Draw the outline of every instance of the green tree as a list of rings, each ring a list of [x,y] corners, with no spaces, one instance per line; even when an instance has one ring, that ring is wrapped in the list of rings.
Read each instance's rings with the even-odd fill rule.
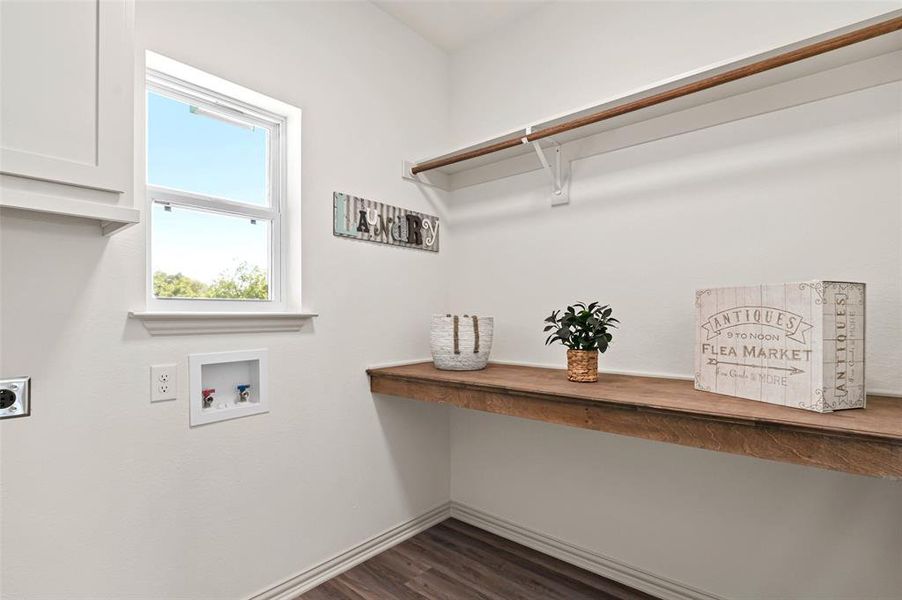
[[[259,266],[241,262],[232,270],[223,271],[211,285],[205,283],[179,273],[171,274],[161,271],[155,271],[153,278],[154,296],[164,298],[203,298],[226,299],[258,299],[265,300],[269,298],[267,275]]]
[[[269,298],[267,275],[259,266],[249,264],[241,261],[232,271],[224,271],[207,289],[206,297],[213,298],[236,299],[258,299],[265,300]]]
[[[154,294],[156,297],[183,298],[199,298],[206,297],[208,286],[201,282],[184,275],[182,273],[172,274],[166,273],[162,271],[156,271],[153,276],[153,284]]]

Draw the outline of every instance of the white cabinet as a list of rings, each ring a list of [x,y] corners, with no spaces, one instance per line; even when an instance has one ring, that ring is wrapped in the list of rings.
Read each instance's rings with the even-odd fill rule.
[[[0,4],[0,171],[0,205],[98,219],[107,233],[138,220],[138,211],[131,206],[130,192],[133,170],[133,64],[133,5],[131,0],[88,0],[43,2],[24,0],[3,0]]]

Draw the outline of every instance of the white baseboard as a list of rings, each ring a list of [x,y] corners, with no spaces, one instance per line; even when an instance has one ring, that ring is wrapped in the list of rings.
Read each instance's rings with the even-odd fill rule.
[[[250,600],[290,600],[362,562],[443,521],[450,517],[450,503],[446,503],[363,542],[270,588],[252,596]]]
[[[530,529],[458,502],[451,501],[451,517],[500,536],[548,555],[665,600],[723,600],[718,596],[687,585],[646,571],[639,568]]]
[[[530,529],[458,502],[453,501],[439,506],[378,535],[253,596],[249,600],[290,600],[362,562],[451,517],[569,563],[665,600],[722,600],[720,597],[667,578],[653,574],[639,568]]]

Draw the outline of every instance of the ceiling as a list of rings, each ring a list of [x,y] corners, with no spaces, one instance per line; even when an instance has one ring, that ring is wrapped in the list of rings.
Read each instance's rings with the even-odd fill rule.
[[[415,0],[373,0],[377,6],[414,30],[427,40],[439,47],[450,52],[457,50],[469,42],[513,22],[521,16],[537,8],[550,0],[433,0],[429,1]]]

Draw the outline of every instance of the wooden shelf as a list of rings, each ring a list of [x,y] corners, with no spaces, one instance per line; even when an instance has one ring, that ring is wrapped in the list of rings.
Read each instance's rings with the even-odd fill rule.
[[[525,137],[542,135],[535,141],[544,147],[560,146],[565,170],[569,161],[648,142],[880,85],[902,78],[902,31],[891,31],[902,23],[902,11],[894,11],[872,19],[794,43],[711,65],[608,98],[590,106],[564,113],[438,155],[403,164],[403,178],[449,190],[453,190],[542,168],[531,145],[520,141]],[[813,48],[823,53],[758,72],[756,65],[770,65],[784,57],[807,56],[806,51]],[[855,33],[881,27],[890,32],[856,41]],[[668,98],[681,90],[689,92],[657,103],[656,98]],[[855,42],[841,47],[837,44],[845,38]],[[574,129],[564,130],[570,123],[585,123]],[[705,82],[722,81],[714,87],[705,88]],[[594,123],[593,116],[612,115]],[[731,73],[741,73],[740,79],[729,79]],[[412,170],[426,169],[414,175]]]
[[[902,399],[868,396],[868,408],[821,414],[694,390],[692,381],[619,375],[601,374],[597,384],[569,383],[563,370],[511,365],[490,364],[485,370],[462,372],[437,370],[430,362],[368,370],[372,392],[391,395],[611,433],[858,474],[897,479],[902,477]]]

